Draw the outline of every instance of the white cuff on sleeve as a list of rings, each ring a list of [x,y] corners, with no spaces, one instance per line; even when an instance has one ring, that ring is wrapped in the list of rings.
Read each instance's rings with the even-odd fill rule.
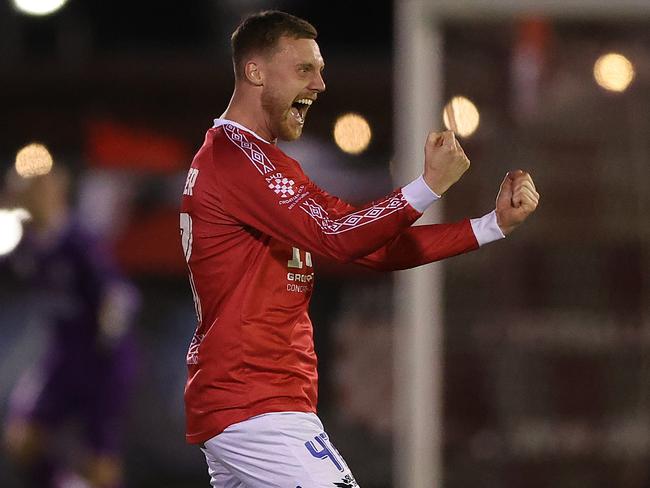
[[[410,205],[418,211],[422,213],[434,202],[441,198],[441,197],[434,192],[427,184],[424,180],[422,175],[418,178],[402,188],[402,194]]]
[[[491,242],[505,238],[505,236],[498,225],[496,217],[496,211],[494,210],[480,218],[470,219],[471,226],[480,247]]]

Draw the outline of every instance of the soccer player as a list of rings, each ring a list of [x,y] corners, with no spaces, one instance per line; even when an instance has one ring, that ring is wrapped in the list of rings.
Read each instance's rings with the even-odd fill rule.
[[[4,265],[30,284],[33,302],[49,331],[45,355],[19,379],[12,394],[3,438],[5,450],[18,469],[26,486],[35,487],[75,486],[93,488],[117,488],[122,486],[120,434],[124,422],[125,406],[134,378],[135,346],[130,328],[139,304],[139,296],[135,288],[121,276],[100,242],[83,229],[69,206],[69,175],[62,167],[55,167],[50,174],[26,179],[12,172],[8,192],[13,203],[26,208],[32,214],[24,240]],[[69,445],[70,426],[82,436],[77,445],[81,459],[70,459],[64,448]]]
[[[521,170],[509,172],[501,185],[495,210],[483,217],[450,224],[411,227],[424,211],[459,179],[471,164],[451,132],[431,133],[426,141],[423,174],[418,179],[370,204],[356,208],[322,190],[309,180],[298,163],[275,146],[278,139],[291,141],[300,137],[309,109],[326,87],[321,74],[324,66],[313,25],[284,12],[268,11],[248,16],[231,35],[235,86],[229,106],[208,132],[190,167],[183,193],[180,220],[182,242],[199,323],[186,356],[189,373],[185,394],[188,442],[202,446],[213,487],[283,488],[358,487],[347,465],[332,444],[316,414],[317,372],[308,307],[314,280],[314,253],[343,262],[354,262],[379,270],[406,269],[469,251],[508,234],[535,210],[539,197],[530,176]]]

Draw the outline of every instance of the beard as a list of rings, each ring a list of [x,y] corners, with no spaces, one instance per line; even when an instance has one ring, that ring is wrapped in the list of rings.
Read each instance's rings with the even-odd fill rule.
[[[288,101],[273,89],[270,88],[263,91],[261,99],[262,107],[268,116],[270,128],[273,135],[281,140],[288,141],[292,141],[297,139],[301,136],[303,126],[295,121],[290,112],[292,100]]]

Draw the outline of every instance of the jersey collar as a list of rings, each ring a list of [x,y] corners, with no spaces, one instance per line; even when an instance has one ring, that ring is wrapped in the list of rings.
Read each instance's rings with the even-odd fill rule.
[[[223,125],[229,124],[234,126],[249,133],[258,139],[268,144],[272,144],[270,142],[264,139],[258,135],[253,131],[238,123],[224,118],[219,118],[215,119],[214,118],[214,122],[213,129]]]

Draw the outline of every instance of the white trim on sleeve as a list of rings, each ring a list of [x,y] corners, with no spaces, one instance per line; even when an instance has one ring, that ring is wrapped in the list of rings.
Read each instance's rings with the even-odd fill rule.
[[[505,236],[497,223],[496,212],[494,209],[493,211],[479,218],[470,219],[470,223],[475,236],[480,246],[482,246],[491,242],[505,238]]]
[[[433,203],[441,198],[441,197],[434,192],[427,184],[422,175],[418,178],[402,188],[402,193],[404,197],[411,206],[421,213],[422,213]]]

